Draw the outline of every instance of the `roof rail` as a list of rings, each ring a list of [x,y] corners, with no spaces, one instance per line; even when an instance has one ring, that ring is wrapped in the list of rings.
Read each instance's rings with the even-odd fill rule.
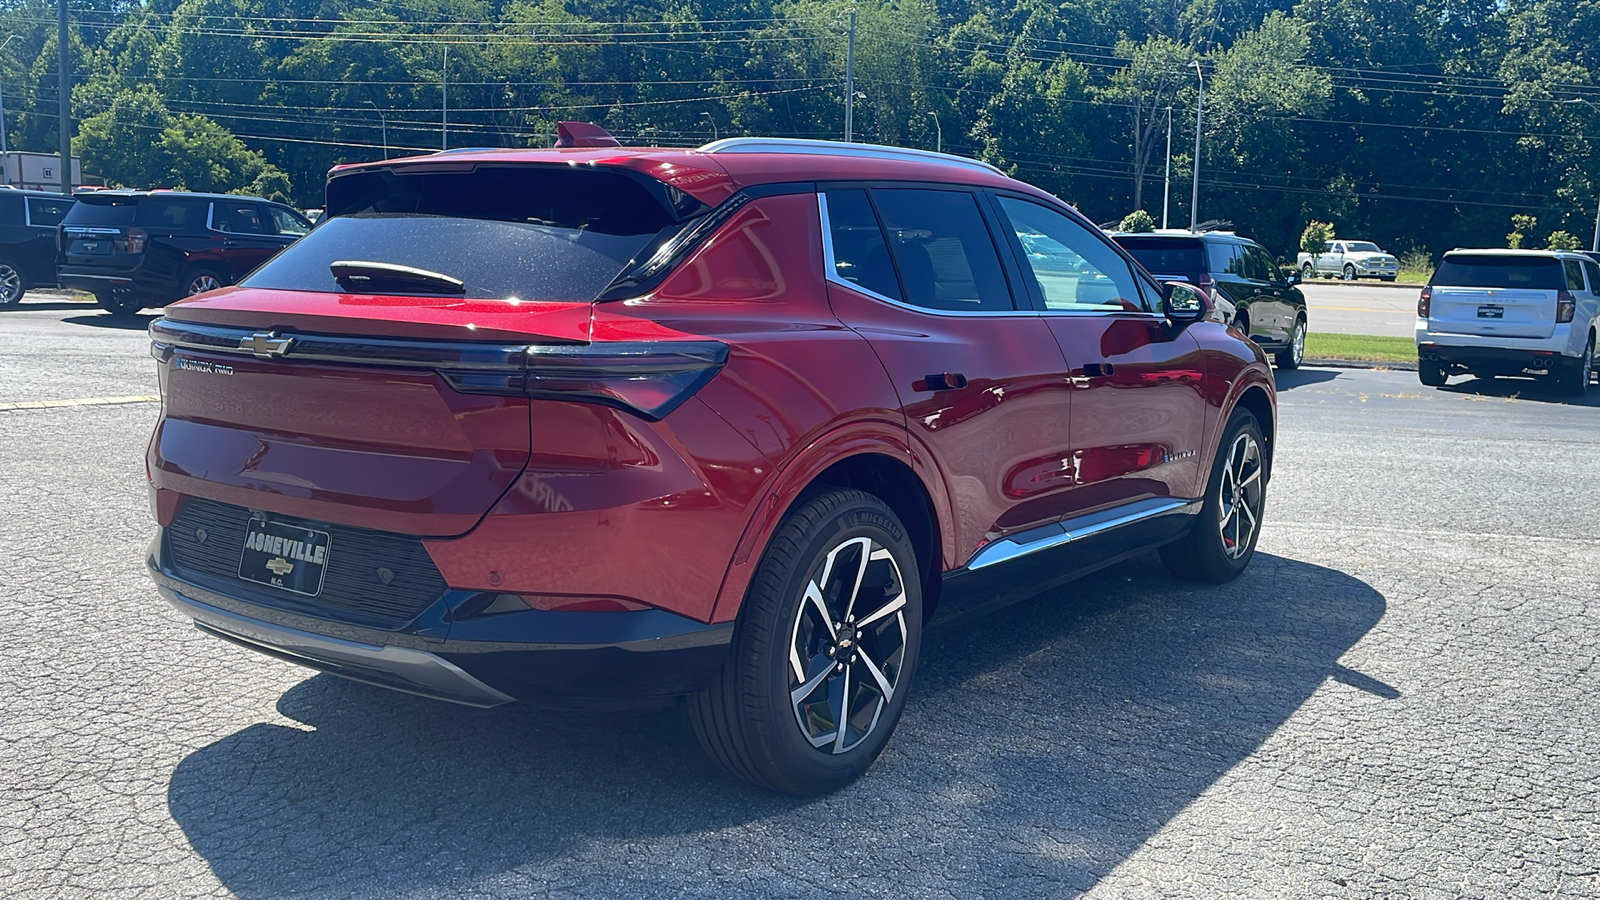
[[[718,140],[699,147],[698,151],[710,154],[725,153],[797,153],[864,158],[893,159],[962,166],[995,174],[1004,174],[994,166],[977,160],[933,151],[862,143],[848,143],[837,141],[765,137],[738,137]]]

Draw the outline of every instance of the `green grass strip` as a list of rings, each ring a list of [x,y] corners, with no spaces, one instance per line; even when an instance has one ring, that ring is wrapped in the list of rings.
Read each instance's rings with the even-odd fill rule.
[[[1314,332],[1307,335],[1305,353],[1306,358],[1344,359],[1387,362],[1406,361],[1415,361],[1417,356],[1414,338],[1404,337],[1354,335]]]

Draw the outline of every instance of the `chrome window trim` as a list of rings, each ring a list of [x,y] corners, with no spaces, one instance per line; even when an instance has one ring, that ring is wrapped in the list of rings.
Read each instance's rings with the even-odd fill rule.
[[[1150,498],[1060,521],[1005,537],[987,544],[975,551],[964,568],[969,571],[976,571],[1154,518],[1176,514],[1192,515],[1199,512],[1203,499],[1185,500],[1170,498]],[[1020,541],[1016,538],[1037,533],[1035,538]]]
[[[1029,309],[1015,309],[1007,311],[975,311],[945,310],[922,307],[886,296],[849,281],[838,275],[831,237],[831,225],[827,209],[826,192],[820,189],[817,193],[820,220],[822,245],[825,267],[825,280],[894,307],[922,314],[955,318],[998,318],[1037,317],[1039,312]]]

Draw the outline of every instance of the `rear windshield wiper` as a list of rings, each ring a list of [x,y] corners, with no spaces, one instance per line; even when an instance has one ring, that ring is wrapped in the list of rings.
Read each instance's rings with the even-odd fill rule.
[[[416,291],[445,294],[465,294],[464,281],[445,274],[408,266],[381,262],[344,260],[330,263],[329,268],[337,283],[346,290],[373,289],[381,285]]]

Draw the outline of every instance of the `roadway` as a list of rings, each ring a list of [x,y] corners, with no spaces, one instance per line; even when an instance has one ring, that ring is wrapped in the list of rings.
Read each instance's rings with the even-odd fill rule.
[[[1415,310],[1420,287],[1414,285],[1402,287],[1368,282],[1347,283],[1320,280],[1299,285],[1308,302],[1308,325],[1311,332],[1412,337],[1414,333]]]

